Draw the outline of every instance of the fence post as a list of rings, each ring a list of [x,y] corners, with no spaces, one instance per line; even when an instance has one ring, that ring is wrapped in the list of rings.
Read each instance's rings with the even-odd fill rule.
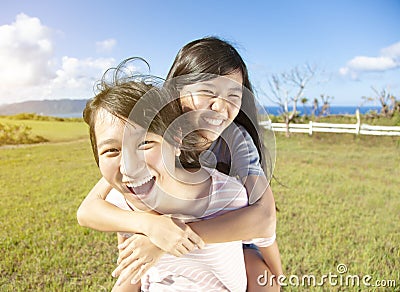
[[[312,136],[312,130],[313,122],[311,121],[309,121],[309,136]]]
[[[360,113],[358,108],[357,107],[356,112],[357,123],[356,126],[356,134],[357,136],[360,132]]]

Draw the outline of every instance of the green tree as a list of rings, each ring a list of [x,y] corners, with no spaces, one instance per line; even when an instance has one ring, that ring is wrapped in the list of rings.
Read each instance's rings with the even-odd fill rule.
[[[300,100],[303,106],[303,111],[305,116],[307,116],[307,110],[306,105],[308,102],[308,98],[304,97],[302,98],[300,99],[302,100]]]

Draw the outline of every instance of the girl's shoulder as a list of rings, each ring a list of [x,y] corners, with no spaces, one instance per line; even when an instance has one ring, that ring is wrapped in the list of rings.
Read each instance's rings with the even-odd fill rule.
[[[234,122],[233,122],[225,129],[217,139],[219,140],[223,139],[226,140],[226,139],[235,141],[244,139],[249,141],[253,141],[250,135],[244,126],[241,125]]]
[[[228,130],[231,132],[232,132],[240,134],[240,133],[245,135],[249,135],[249,134],[246,128],[240,124],[236,122],[233,122],[225,129]]]
[[[130,210],[129,206],[128,206],[126,201],[124,195],[115,189],[113,187],[109,193],[106,198],[105,200],[110,203],[124,210]]]
[[[233,123],[227,127],[221,134],[215,142],[210,149],[219,149],[215,146],[226,144],[230,150],[234,150],[238,148],[247,147],[254,148],[255,146],[252,138],[244,126],[239,124]]]
[[[202,168],[207,171],[210,175],[212,187],[215,192],[215,188],[219,188],[228,186],[232,188],[241,188],[244,186],[243,185],[238,177],[236,177],[230,176],[221,172],[214,168],[210,168],[206,167],[203,166]]]

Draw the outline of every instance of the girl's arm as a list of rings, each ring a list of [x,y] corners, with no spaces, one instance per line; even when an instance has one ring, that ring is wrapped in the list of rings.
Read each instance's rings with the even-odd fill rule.
[[[278,276],[283,275],[283,271],[281,261],[278,245],[276,240],[271,246],[265,247],[259,247],[259,250],[261,253],[265,262],[269,268],[272,274],[276,276],[276,280]]]
[[[220,216],[207,220],[193,222],[188,224],[194,232],[198,234],[205,242],[210,243],[224,242],[255,238],[264,237],[270,237],[274,234],[276,222],[275,204],[271,188],[268,185],[266,178],[262,176],[248,176],[245,182],[246,188],[250,194],[257,191],[262,192],[262,185],[267,186],[261,198],[252,205],[236,210],[228,212]],[[143,213],[122,210],[112,204],[104,201],[111,187],[103,177],[89,193],[80,206],[77,213],[78,221],[80,225],[101,231],[139,232],[147,235],[150,234],[156,235],[165,232],[166,228],[160,229],[160,223],[157,223],[157,217],[166,217]],[[165,247],[169,241],[166,235],[160,241],[158,246],[167,251]],[[173,230],[177,226],[170,226]],[[250,187],[252,182],[255,187]]]
[[[125,286],[130,287],[130,284],[135,284],[139,283],[140,288],[140,278],[166,253],[151,242],[148,237],[141,234],[135,234],[129,238],[125,239],[122,236],[118,235],[119,250],[118,267],[113,271],[112,276],[119,278],[115,286]]]
[[[266,182],[267,181],[255,176],[249,176],[246,182],[254,184],[248,193],[254,192],[263,193],[262,197],[254,204],[240,209],[234,210],[210,219],[188,223],[194,231],[200,235],[206,243],[212,243],[234,241],[261,237],[265,238],[274,236],[275,230],[275,204],[271,189]],[[271,246],[259,248],[266,263],[272,272],[277,276],[282,274],[282,269],[278,247],[275,240]],[[129,277],[137,278],[142,276],[147,269],[142,272],[144,273],[131,272]],[[126,254],[131,254],[132,251],[130,247],[123,245],[127,251]],[[263,225],[270,221],[274,222],[267,228]],[[125,269],[120,266],[118,272],[120,272]],[[267,186],[263,190],[262,185]],[[147,256],[145,253],[140,256]],[[265,216],[266,212],[269,215]]]
[[[106,180],[102,177],[82,202],[77,211],[77,219],[79,224],[84,227],[88,227],[100,231],[116,231],[138,233],[149,233],[150,225],[141,218],[147,216],[149,220],[152,220],[151,215],[146,213],[144,214],[123,210],[106,201],[105,200],[112,188]]]
[[[131,220],[131,214],[105,201],[108,194],[112,188],[106,180],[102,177],[93,188],[92,188],[79,207],[77,213],[77,219],[79,224],[84,227],[88,227],[100,231],[127,231],[133,228]]]
[[[253,204],[243,208],[231,211],[211,219],[193,222],[188,224],[197,234],[199,234],[206,243],[215,243],[249,239],[254,238],[268,238],[274,235],[276,227],[276,214],[275,203],[272,191],[265,176],[250,175],[246,178],[244,183],[250,198],[258,194],[262,194],[260,198]]]
[[[201,247],[205,244],[200,237],[187,225],[172,217],[146,212],[136,212],[123,210],[104,200],[111,189],[111,187],[105,179],[101,178],[83,201],[80,206],[77,212],[77,217],[79,225],[102,231],[115,231],[137,233],[141,233],[147,236],[157,246],[168,253],[179,256],[193,250],[196,246]]]
[[[141,283],[140,281],[134,284],[129,281],[123,281],[125,280],[121,277],[119,277],[113,288],[111,292],[135,292],[133,291],[140,292],[141,290]],[[123,242],[127,239],[119,234],[117,234],[118,243],[119,245],[123,243]],[[113,277],[116,277],[115,270],[113,273]],[[119,252],[121,253],[121,249]]]
[[[193,222],[188,224],[205,242],[209,243],[224,242],[262,237],[271,237],[275,231],[276,220],[275,213],[275,204],[271,188],[266,183],[267,187],[264,192],[262,197],[252,205],[236,210],[228,212],[220,216],[207,220]],[[104,200],[111,189],[111,187],[104,178],[101,178],[80,205],[77,214],[79,225],[102,231],[138,232],[145,234],[165,234],[165,231],[159,233],[160,228],[157,222],[157,217],[166,217],[149,214],[122,210]],[[244,185],[250,185],[251,182],[255,182],[254,187],[250,187],[249,194],[262,188],[261,183],[266,181],[266,178],[262,176],[248,176]],[[167,251],[165,248],[166,243],[161,240],[160,248]],[[166,235],[164,241],[170,241]],[[150,219],[145,221],[144,217]]]

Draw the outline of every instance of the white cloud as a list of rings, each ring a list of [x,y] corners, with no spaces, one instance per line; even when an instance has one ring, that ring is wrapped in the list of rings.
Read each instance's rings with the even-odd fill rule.
[[[0,96],[0,104],[36,99],[87,98],[93,95],[93,83],[100,78],[103,72],[114,64],[115,60],[111,58],[100,58],[96,59],[90,58],[81,59],[64,56],[60,59],[56,59],[54,50],[55,44],[54,31],[41,23],[40,19],[22,13],[17,15],[13,23],[0,26]],[[102,46],[110,48],[116,43],[111,40]]]
[[[28,16],[24,14],[20,14],[16,16],[16,21],[10,25],[6,25],[0,26],[0,59],[0,78],[1,82],[0,89],[7,87],[39,84],[55,76],[52,68],[54,60],[52,59],[53,53],[53,46],[51,38],[52,33],[50,29],[42,25],[39,19]]]
[[[382,49],[381,51],[381,55],[384,56],[395,59],[400,58],[400,42],[398,42],[388,47]]]
[[[352,79],[357,79],[360,74],[366,72],[382,72],[387,71],[393,69],[400,68],[400,41],[390,46],[380,50],[380,56],[375,57],[361,56],[357,56],[348,62],[347,62],[346,66],[339,69],[339,73],[344,76],[350,75]]]
[[[396,64],[395,60],[391,58],[387,57],[372,57],[358,56],[349,61],[348,63],[348,67],[353,70],[358,71],[384,71],[392,69],[398,66],[400,64]]]
[[[96,50],[99,52],[110,52],[115,47],[116,43],[117,43],[115,39],[108,39],[98,42],[96,42]]]
[[[111,58],[91,59],[93,58],[79,59],[66,56],[62,58],[62,63],[61,68],[56,71],[56,77],[51,82],[51,92],[48,92],[47,95],[56,95],[60,98],[88,98],[93,94],[93,90],[94,83],[100,79],[103,72],[114,64],[115,60]]]

